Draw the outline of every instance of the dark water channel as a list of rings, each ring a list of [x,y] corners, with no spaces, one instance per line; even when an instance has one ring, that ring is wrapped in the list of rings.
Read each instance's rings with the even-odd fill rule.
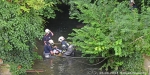
[[[36,73],[37,72],[31,73],[27,73],[27,75],[108,75],[106,74],[101,74],[101,73],[98,69],[101,65],[103,63],[95,65],[94,66],[89,64],[86,58],[78,58],[81,55],[78,51],[76,54],[76,56],[77,58],[67,57],[54,56],[49,59],[43,60],[36,60],[34,66],[33,64],[33,69],[37,70],[40,69],[44,70],[44,72]],[[46,27],[50,29],[54,34],[54,36],[52,38],[57,45],[60,45],[57,40],[58,40],[59,35],[60,36],[65,36],[63,37],[67,38],[69,33],[71,33],[73,28],[76,28],[77,25],[82,24],[77,21],[78,20],[73,20],[69,19],[68,11],[68,7],[66,6],[61,6],[61,9],[66,11],[62,12],[64,13],[57,12],[57,16],[56,19],[46,20],[49,22]],[[37,41],[37,42],[38,51],[37,51],[41,56],[43,52],[43,42],[41,41]]]

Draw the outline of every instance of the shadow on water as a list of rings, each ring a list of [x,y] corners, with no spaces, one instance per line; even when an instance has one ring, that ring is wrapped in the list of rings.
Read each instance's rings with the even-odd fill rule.
[[[95,65],[90,65],[87,60],[88,59],[80,58],[65,57],[55,56],[54,56],[49,59],[40,60],[36,60],[34,66],[33,64],[33,69],[37,70],[40,69],[44,70],[44,72],[38,73],[39,72],[35,73],[37,72],[31,73],[27,73],[27,75],[103,75],[105,74],[101,74],[99,70],[97,69],[100,68],[101,64],[104,64],[102,63]],[[54,34],[55,35],[51,38],[53,39],[55,43],[59,43],[57,41],[59,36],[65,36],[63,37],[67,38],[69,33],[71,33],[72,29],[76,27],[76,25],[82,24],[77,21],[78,20],[73,20],[69,19],[68,8],[70,7],[66,6],[60,6],[63,11],[64,9],[64,12],[63,13],[57,12],[57,14],[56,19],[51,19],[46,21],[48,21],[46,28],[49,28]],[[37,41],[37,42],[38,51],[37,51],[41,56],[43,52],[43,42],[41,41]],[[59,45],[61,44],[56,44]],[[107,75],[106,73],[105,75]]]

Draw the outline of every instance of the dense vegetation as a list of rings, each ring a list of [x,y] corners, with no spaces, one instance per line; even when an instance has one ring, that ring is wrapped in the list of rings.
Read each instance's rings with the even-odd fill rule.
[[[69,5],[70,5],[70,19],[77,19],[85,25],[82,29],[74,29],[74,32],[70,34],[70,36],[68,39],[72,40],[72,42],[77,48],[77,50],[81,50],[83,55],[89,54],[93,57],[100,56],[107,58],[107,63],[102,66],[108,71],[108,66],[115,71],[130,71],[139,72],[143,71],[143,55],[150,55],[150,38],[149,34],[150,30],[149,26],[150,24],[150,9],[148,0],[136,0],[137,6],[139,4],[138,9],[134,9],[130,10],[129,5],[129,1],[127,0],[70,0],[63,0],[61,1]],[[60,0],[0,0],[0,58],[4,60],[5,63],[9,63],[11,67],[11,72],[15,75],[19,75],[23,73],[28,69],[31,69],[35,59],[40,59],[41,57],[37,55],[37,53],[33,51],[36,47],[35,41],[38,37],[40,40],[44,33],[43,33],[45,18],[55,18],[56,15],[54,11],[59,10],[56,5],[61,3]]]
[[[144,0],[139,0],[137,4],[140,5],[137,9],[130,9],[128,0],[122,0],[119,2],[116,0],[94,0],[93,2],[90,0],[71,0],[67,3],[71,6],[70,11],[71,19],[75,18],[76,19],[77,19],[85,25],[83,28],[79,29],[74,29],[74,32],[70,34],[70,36],[68,39],[72,40],[72,42],[77,48],[77,50],[79,50],[85,55],[90,54],[91,56],[92,57],[101,56],[108,59],[106,64],[104,64],[102,68],[105,68],[107,71],[109,67],[115,71],[119,71],[117,70],[128,72],[142,72],[144,71],[143,66],[143,55],[150,55],[150,38],[149,34],[150,30],[149,26],[150,24],[149,20],[150,20],[149,15],[150,17],[150,7],[148,6],[149,2]]]
[[[54,0],[45,0],[47,1],[41,0],[0,0],[0,58],[4,60],[4,63],[9,63],[9,64],[11,67],[11,71],[13,74],[14,75],[18,75],[24,73],[28,69],[32,69],[32,65],[35,63],[33,61],[36,59],[40,59],[41,57],[33,50],[37,49],[36,46],[35,41],[36,43],[36,38],[41,39],[42,36],[43,38],[44,30],[44,24],[45,22],[43,18],[54,18],[55,16],[55,12],[53,11],[58,9],[55,6],[58,2]]]

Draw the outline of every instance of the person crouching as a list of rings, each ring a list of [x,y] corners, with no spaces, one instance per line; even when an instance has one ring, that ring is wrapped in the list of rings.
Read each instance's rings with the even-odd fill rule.
[[[53,55],[53,51],[50,45],[44,45],[44,50],[43,55],[44,53],[45,58],[50,58],[51,55]]]
[[[69,46],[69,45],[66,40],[65,42],[65,38],[62,36],[61,35],[58,39],[58,40],[61,44],[63,51],[63,53],[66,52]]]
[[[74,56],[75,54],[74,55],[75,50],[73,45],[71,44],[70,46],[67,42],[66,40],[65,42],[65,38],[62,36],[61,35],[58,39],[58,40],[61,44],[64,51],[65,50],[67,51],[63,52],[66,56]]]

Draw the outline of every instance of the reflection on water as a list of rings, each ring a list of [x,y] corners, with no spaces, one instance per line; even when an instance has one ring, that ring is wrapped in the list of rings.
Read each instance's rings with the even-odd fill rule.
[[[35,65],[37,66],[34,66],[34,69],[42,69],[45,71],[42,73],[29,73],[26,75],[99,75],[99,72],[101,72],[97,69],[99,68],[91,68],[91,66],[86,65],[86,64],[78,62],[79,61],[83,61],[82,62],[84,61],[84,59],[80,59],[82,60],[79,59],[74,60],[74,58],[68,57],[62,57],[54,56],[49,59],[41,60],[37,60]],[[79,60],[78,61],[77,61],[75,60]]]

